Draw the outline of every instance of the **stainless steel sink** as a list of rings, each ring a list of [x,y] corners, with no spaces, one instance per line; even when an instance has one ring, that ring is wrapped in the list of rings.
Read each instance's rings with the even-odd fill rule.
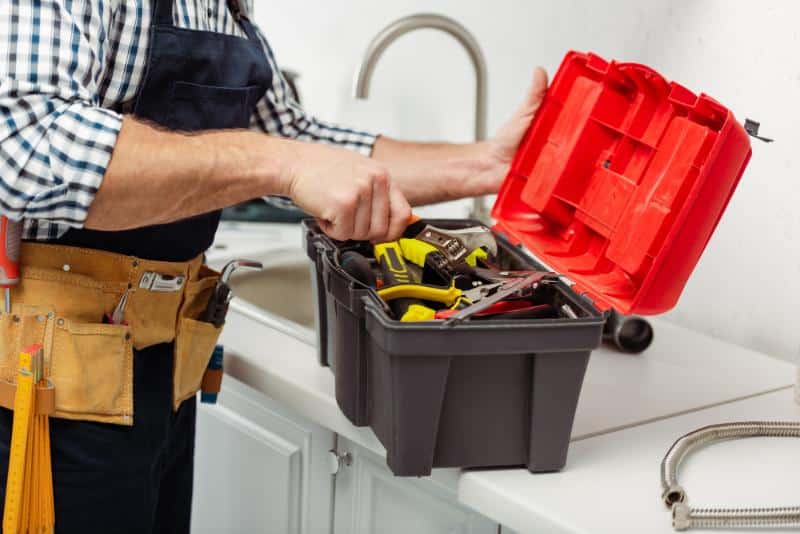
[[[307,328],[314,328],[315,314],[311,280],[310,264],[304,252],[299,250],[284,250],[270,254],[268,258],[256,258],[264,263],[264,269],[257,272],[241,270],[231,278],[231,286],[236,297],[260,309]]]

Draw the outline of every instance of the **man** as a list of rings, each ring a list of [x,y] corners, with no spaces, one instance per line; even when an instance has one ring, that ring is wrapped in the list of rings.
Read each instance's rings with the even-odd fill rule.
[[[0,368],[13,374],[15,358],[16,340],[56,339],[45,353],[56,388],[56,412],[51,425],[57,532],[189,532],[197,381],[215,339],[212,326],[198,323],[200,308],[215,278],[202,271],[199,258],[212,241],[222,208],[263,195],[284,194],[320,221],[323,230],[335,239],[392,240],[402,234],[414,205],[493,193],[500,185],[518,145],[546,91],[546,74],[538,68],[523,106],[490,142],[462,145],[408,143],[336,126],[310,117],[290,97],[267,42],[236,0],[5,0],[0,8],[0,109],[0,215],[25,222],[21,294],[14,306],[23,314],[0,324]],[[0,448],[6,460],[13,412],[0,411]],[[93,325],[110,306],[125,316],[127,324]],[[151,273],[163,281],[174,281],[176,272],[186,276],[164,292],[143,282]],[[132,351],[130,370],[106,371],[93,380],[98,369],[114,369],[128,351]],[[47,323],[39,331],[30,310]],[[0,462],[4,478],[8,463]]]

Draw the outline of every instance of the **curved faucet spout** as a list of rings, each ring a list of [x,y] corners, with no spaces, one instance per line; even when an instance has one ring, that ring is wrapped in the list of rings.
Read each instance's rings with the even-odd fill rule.
[[[456,39],[467,52],[475,69],[476,83],[475,122],[475,141],[486,140],[487,130],[488,74],[485,57],[475,37],[462,25],[451,18],[435,14],[416,14],[399,19],[382,30],[372,41],[368,47],[356,76],[354,86],[354,97],[365,100],[369,95],[370,84],[377,62],[388,47],[401,36],[419,29],[435,29],[448,34]],[[483,198],[476,198],[473,205],[472,216],[484,221],[488,219],[488,215]]]

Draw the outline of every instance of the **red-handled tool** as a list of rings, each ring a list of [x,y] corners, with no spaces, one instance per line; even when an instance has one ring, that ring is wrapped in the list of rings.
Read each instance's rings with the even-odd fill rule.
[[[503,316],[507,318],[522,316],[531,318],[540,315],[545,315],[553,310],[552,304],[536,304],[528,300],[510,300],[508,301],[500,301],[483,311],[476,313],[475,317]],[[437,311],[435,318],[440,320],[448,318],[456,314],[460,310],[454,309],[445,309]]]
[[[5,307],[4,310],[7,314],[11,312],[11,288],[19,284],[19,258],[23,224],[22,220],[15,222],[4,216],[0,218],[0,285],[4,290]]]

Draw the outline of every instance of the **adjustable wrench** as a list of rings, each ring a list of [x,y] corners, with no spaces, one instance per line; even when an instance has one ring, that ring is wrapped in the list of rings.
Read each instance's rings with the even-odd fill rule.
[[[497,243],[490,229],[483,226],[478,226],[455,230],[443,229],[429,224],[414,238],[434,246],[443,253],[451,265],[456,265],[466,260],[468,255],[478,248],[485,248],[493,257],[498,254]]]
[[[240,268],[263,269],[262,263],[256,261],[241,259],[233,260],[226,264],[216,285],[214,291],[202,316],[201,320],[212,324],[218,328],[223,327],[229,304],[233,297],[229,282],[230,278],[235,270]]]

